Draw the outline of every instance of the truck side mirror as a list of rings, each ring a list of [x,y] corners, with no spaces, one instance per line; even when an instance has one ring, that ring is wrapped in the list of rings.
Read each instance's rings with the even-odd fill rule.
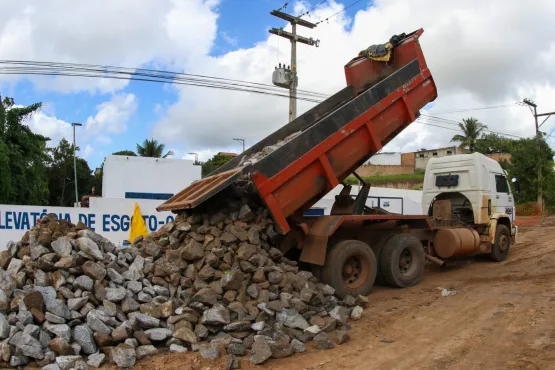
[[[518,178],[514,177],[513,176],[512,181],[514,184],[514,186],[516,194],[519,194],[520,190],[520,183]]]

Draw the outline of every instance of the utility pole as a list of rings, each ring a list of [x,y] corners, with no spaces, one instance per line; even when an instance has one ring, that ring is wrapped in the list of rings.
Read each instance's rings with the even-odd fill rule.
[[[75,192],[76,206],[75,204],[76,208],[78,203],[79,205],[78,194],[77,173],[76,164],[76,140],[75,127],[78,126],[82,126],[82,124],[78,123],[72,123],[73,131],[73,141],[74,171]]]
[[[243,151],[241,152],[245,152],[245,140],[241,138],[235,138],[232,140],[237,141],[242,143],[242,149]]]
[[[533,113],[535,121],[535,126],[538,149],[541,149],[542,138],[541,133],[539,129],[547,120],[551,115],[555,114],[555,112],[551,112],[539,114],[537,112],[537,105],[532,101],[528,99],[524,99],[523,103],[533,108]],[[541,155],[538,155],[538,188],[537,205],[540,209],[542,217],[543,215],[543,199],[542,182]],[[544,116],[546,117],[542,123],[538,125],[538,117],[542,117]]]
[[[318,47],[320,41],[297,35],[297,25],[306,27],[312,29],[316,27],[316,24],[307,21],[283,12],[279,10],[273,10],[270,14],[287,21],[291,23],[292,27],[292,33],[284,31],[283,28],[273,28],[268,31],[271,33],[289,39],[291,43],[291,62],[290,69],[286,69],[285,65],[277,70],[277,66],[273,76],[273,83],[278,86],[282,87],[289,88],[289,95],[290,99],[289,108],[289,121],[295,120],[297,113],[297,89],[298,83],[296,45],[299,42],[312,46]]]
[[[187,154],[192,155],[195,157],[194,165],[198,165],[199,164],[198,159],[198,153],[192,152]]]

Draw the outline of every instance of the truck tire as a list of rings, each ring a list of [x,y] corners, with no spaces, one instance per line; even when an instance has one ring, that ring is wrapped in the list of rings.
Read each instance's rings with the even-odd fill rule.
[[[389,239],[381,252],[380,265],[380,272],[382,277],[387,284],[393,287],[404,288],[418,284],[423,275],[424,265],[424,249],[422,243],[416,237],[406,234],[397,234]]]
[[[372,249],[375,255],[378,262],[381,261],[381,257],[383,249],[388,240],[396,234],[387,234],[379,238],[378,242],[373,245],[372,244]],[[375,284],[380,285],[387,285],[387,284],[382,276],[380,265],[380,263],[378,263],[378,269]]]
[[[508,228],[504,225],[498,224],[496,228],[496,234],[495,241],[491,249],[490,256],[489,256],[491,260],[497,262],[501,262],[505,260],[508,256],[511,242],[511,236]]]
[[[337,243],[327,252],[326,261],[322,269],[322,281],[335,289],[336,296],[342,299],[347,295],[355,297],[358,295],[367,295],[371,292],[376,276],[378,265],[374,254],[372,250],[366,243],[356,240],[345,240]]]

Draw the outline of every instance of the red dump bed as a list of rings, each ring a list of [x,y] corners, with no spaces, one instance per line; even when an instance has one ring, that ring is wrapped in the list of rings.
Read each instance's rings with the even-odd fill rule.
[[[242,176],[250,176],[271,212],[280,232],[284,234],[290,230],[288,217],[302,214],[347,177],[418,117],[420,109],[437,97],[437,90],[423,55],[418,39],[424,30],[420,29],[408,35],[393,49],[390,60],[385,62],[358,56],[344,67],[348,86],[258,143],[204,179],[195,182],[157,208],[160,211],[168,210],[177,211],[196,207],[229,185]],[[274,144],[297,132],[297,136],[255,163],[242,166],[245,160],[266,147]]]

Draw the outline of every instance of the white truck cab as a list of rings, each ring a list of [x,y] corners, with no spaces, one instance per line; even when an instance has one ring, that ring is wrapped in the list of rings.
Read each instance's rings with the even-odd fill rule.
[[[511,244],[516,242],[517,227],[514,225],[515,215],[514,198],[507,178],[507,174],[496,161],[479,153],[455,155],[438,158],[431,158],[427,165],[424,178],[422,206],[424,214],[432,216],[434,212],[434,204],[438,201],[447,201],[449,212],[443,216],[458,224],[473,228],[482,236],[489,235],[491,244],[495,243],[499,232],[497,225],[504,225],[510,233]]]

